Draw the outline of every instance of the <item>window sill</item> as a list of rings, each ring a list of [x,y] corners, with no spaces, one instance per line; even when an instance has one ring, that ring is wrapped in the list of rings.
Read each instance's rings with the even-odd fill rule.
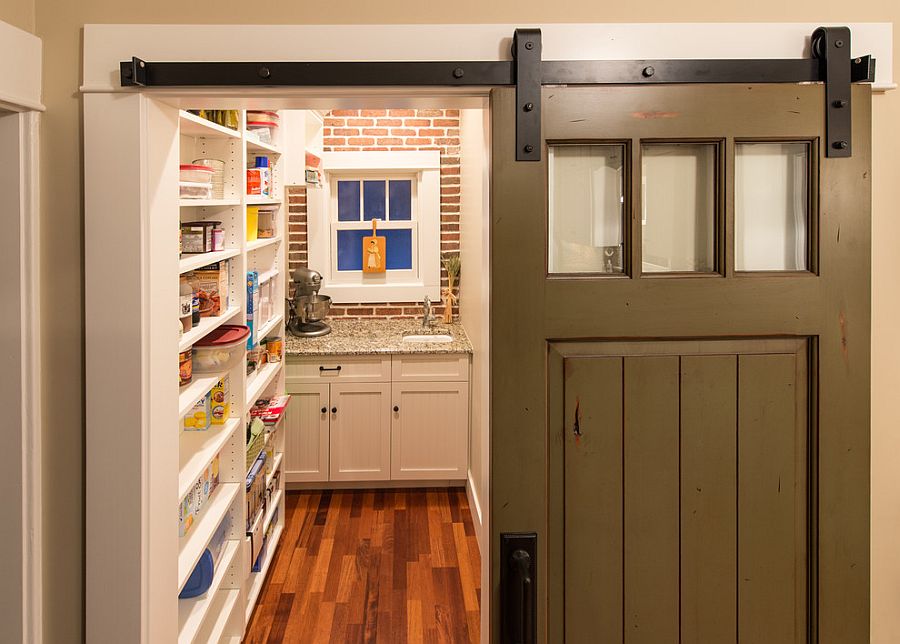
[[[412,302],[421,302],[426,295],[437,303],[440,298],[440,289],[438,285],[427,286],[422,283],[405,283],[368,285],[352,284],[332,284],[321,289],[321,294],[331,297],[334,304],[357,303]]]

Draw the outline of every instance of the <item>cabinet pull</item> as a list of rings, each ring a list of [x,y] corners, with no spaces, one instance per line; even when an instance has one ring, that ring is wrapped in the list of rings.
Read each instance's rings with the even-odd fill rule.
[[[336,407],[332,407],[331,412],[334,414],[338,413],[337,412],[337,407],[335,406]]]
[[[342,370],[342,366],[339,365],[335,367],[327,367],[319,365],[319,371],[321,372],[330,371],[334,371],[339,372]]]
[[[328,408],[323,406],[321,409],[321,413],[324,414],[326,414],[328,410],[326,409]]]
[[[399,412],[399,406],[395,405],[393,408],[394,413],[395,412]]]

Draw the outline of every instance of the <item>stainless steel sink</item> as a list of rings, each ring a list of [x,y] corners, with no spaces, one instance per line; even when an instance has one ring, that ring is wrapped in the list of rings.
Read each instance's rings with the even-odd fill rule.
[[[413,333],[404,335],[403,342],[434,343],[449,343],[453,341],[453,337],[446,333],[426,334],[418,334]]]

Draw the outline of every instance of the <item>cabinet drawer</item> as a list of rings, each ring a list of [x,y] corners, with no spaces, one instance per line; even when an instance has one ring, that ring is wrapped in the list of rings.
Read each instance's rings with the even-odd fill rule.
[[[439,381],[450,382],[469,381],[469,354],[444,355],[394,355],[392,362],[392,374],[391,381],[396,382],[434,382]]]
[[[286,381],[297,383],[358,382],[389,382],[391,378],[391,357],[369,356],[362,357],[352,356],[319,356],[312,358],[289,359],[286,366]]]

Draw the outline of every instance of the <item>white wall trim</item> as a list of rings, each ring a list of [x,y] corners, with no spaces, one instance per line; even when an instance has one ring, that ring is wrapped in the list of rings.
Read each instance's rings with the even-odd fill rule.
[[[130,91],[119,87],[119,62],[137,56],[150,61],[196,60],[201,61],[307,61],[510,60],[510,40],[515,27],[541,27],[544,60],[595,60],[706,58],[808,58],[810,37],[816,27],[835,23],[823,21],[796,23],[630,23],[582,24],[356,25],[86,25],[84,29],[84,92]],[[871,54],[877,58],[875,89],[893,89],[892,22],[868,23],[846,23],[852,30],[851,55]],[[266,97],[298,95],[296,88],[264,88]],[[486,95],[487,90],[467,90],[469,94]],[[328,88],[332,98],[340,88]]]
[[[472,478],[472,474],[469,470],[465,488],[470,507],[470,511],[477,540],[482,557],[485,557],[487,540],[484,531],[483,514],[482,516],[481,502],[477,494]]]
[[[10,639],[39,644],[43,641],[42,505],[41,386],[39,151],[39,110],[44,110],[41,101],[41,39],[0,21],[0,168],[0,213],[5,233],[0,239],[0,272],[4,277],[2,320],[4,331],[0,349],[9,377],[0,390],[0,406],[6,413],[9,426],[0,463],[0,480],[5,491],[2,534],[6,545],[0,583],[0,618],[4,632]]]

